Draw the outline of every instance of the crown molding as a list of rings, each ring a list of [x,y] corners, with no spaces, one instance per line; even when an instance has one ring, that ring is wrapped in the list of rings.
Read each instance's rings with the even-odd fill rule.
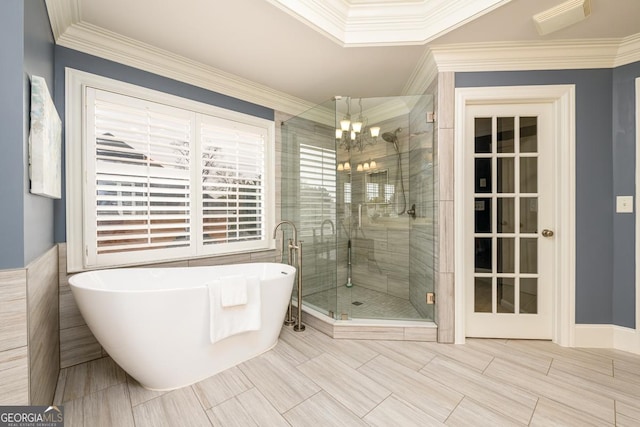
[[[362,116],[368,120],[369,125],[381,122],[397,117],[406,115],[410,113],[420,101],[424,99],[421,95],[406,95],[403,96],[379,98],[379,102],[372,106],[362,110]],[[332,128],[339,127],[339,121],[346,113],[345,101],[350,97],[342,97],[338,98],[334,98],[332,104],[324,103],[313,108],[297,116],[299,118],[310,121],[317,124],[321,124]],[[356,104],[359,98],[352,98],[350,106],[351,117],[354,118],[361,114]],[[371,98],[367,99],[370,103]]]
[[[404,87],[402,91],[402,95],[424,94],[430,85],[436,78],[439,72],[438,65],[435,60],[435,58],[431,50],[427,50],[421,57]]]
[[[385,98],[383,102],[370,109],[363,111],[363,115],[368,118],[370,126],[373,123],[378,123],[398,117],[406,116],[412,112],[420,101],[424,99],[421,95],[409,95],[405,96]]]
[[[312,103],[175,54],[82,22],[78,0],[46,0],[47,8],[56,43],[63,46],[150,72],[290,114],[296,115],[315,107]],[[426,50],[418,62],[402,91],[403,95],[423,94],[440,72],[502,71],[601,68],[613,68],[640,61],[640,33],[621,39],[572,40],[553,42],[500,42],[434,46]],[[374,0],[355,1],[337,0],[307,0],[294,3],[305,5],[312,3],[327,10],[327,15],[335,25],[341,22],[338,8],[343,12],[350,7],[382,6]],[[407,1],[398,3],[413,5],[423,4],[424,0]],[[276,4],[281,0],[266,0]]]
[[[640,33],[627,37],[622,40],[619,46],[614,66],[617,67],[629,64],[640,61]]]
[[[78,0],[45,0],[46,6],[54,37],[56,40],[71,26],[80,22],[80,9]]]
[[[180,81],[290,114],[298,114],[316,105],[268,87],[172,53],[87,23],[82,22],[71,25],[57,40],[57,44],[69,48]]]
[[[300,1],[292,0],[265,0],[269,3],[308,26],[319,32],[339,45],[344,45],[346,19],[344,18],[348,15],[349,5],[345,0],[304,0]]]
[[[425,0],[383,1],[368,0],[359,1],[339,0],[265,0],[344,47],[411,45],[424,44],[462,25],[511,1],[512,0]]]
[[[640,32],[638,34],[619,39],[604,39],[570,40],[550,42],[503,42],[463,44],[434,46],[427,50],[419,62],[403,90],[403,94],[424,93],[439,72],[523,71],[604,68],[614,68],[640,61]]]
[[[618,65],[619,59],[618,53],[622,39],[588,39],[547,42],[501,42],[435,46],[430,49],[440,72],[448,71],[459,72],[494,71],[541,70],[602,68],[612,68]],[[628,60],[637,55],[638,42],[629,43],[626,49],[631,53],[625,55]]]

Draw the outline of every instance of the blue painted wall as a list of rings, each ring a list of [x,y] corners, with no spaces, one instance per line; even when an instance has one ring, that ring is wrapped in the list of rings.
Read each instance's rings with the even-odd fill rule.
[[[148,88],[227,109],[240,112],[270,120],[274,120],[274,111],[268,108],[164,77],[67,48],[56,46],[55,51],[55,103],[58,111],[65,111],[65,67],[79,70]],[[55,202],[55,242],[66,242],[66,231],[65,192],[63,183],[63,199]]]
[[[53,200],[29,194],[28,142],[30,119],[30,75],[44,76],[51,91],[54,82],[53,39],[44,0],[23,1],[19,0],[8,0],[0,4],[0,38],[2,45],[2,54],[0,64],[0,120],[2,156],[0,156],[0,197],[3,201],[0,225],[0,269],[22,268],[51,248],[53,244]]]
[[[613,143],[613,195],[635,195],[635,150],[636,116],[635,79],[640,77],[640,62],[617,68],[613,71],[613,127],[612,131]],[[613,263],[613,324],[631,327],[635,327],[635,218],[636,214],[614,214],[613,230],[614,234]]]
[[[53,199],[31,194],[29,190],[28,145],[30,117],[30,76],[35,75],[45,78],[50,93],[53,98],[54,76],[54,41],[44,0],[24,1],[24,69],[23,78],[24,132],[23,153],[24,163],[23,178],[24,200],[24,264],[27,265],[51,248],[54,243],[54,224]]]
[[[640,63],[614,69],[473,73],[456,73],[456,87],[472,87],[551,84],[576,84],[576,309],[576,324],[611,324],[635,328],[635,294],[634,215],[615,213],[615,195],[635,195],[635,173],[634,126],[635,102],[631,80],[640,75]]]
[[[0,127],[0,145],[2,152],[0,159],[0,198],[2,205],[0,216],[0,269],[24,267],[24,242],[23,238],[24,222],[23,212],[24,194],[22,177],[24,172],[23,151],[24,132],[23,127],[23,109],[17,107],[23,104],[23,62],[24,2],[20,0],[9,0],[0,3]]]

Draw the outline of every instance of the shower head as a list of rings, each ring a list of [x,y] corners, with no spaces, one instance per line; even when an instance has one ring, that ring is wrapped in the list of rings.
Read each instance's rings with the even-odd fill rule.
[[[387,142],[391,143],[395,143],[397,141],[397,137],[394,133],[390,132],[386,132],[382,134],[382,138]]]
[[[386,132],[382,134],[382,138],[387,142],[392,143],[397,143],[398,140],[397,135],[402,129],[401,128],[397,128],[394,132]]]
[[[402,130],[401,128],[397,128],[394,132],[386,132],[381,135],[382,137],[386,142],[394,144],[394,147],[397,152],[399,150],[398,145],[398,140],[397,133],[398,133]]]

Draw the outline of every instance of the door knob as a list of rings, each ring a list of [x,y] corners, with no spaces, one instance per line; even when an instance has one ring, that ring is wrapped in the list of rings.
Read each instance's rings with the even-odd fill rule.
[[[553,231],[548,229],[544,229],[541,234],[542,234],[543,237],[551,237],[555,234],[554,233]]]

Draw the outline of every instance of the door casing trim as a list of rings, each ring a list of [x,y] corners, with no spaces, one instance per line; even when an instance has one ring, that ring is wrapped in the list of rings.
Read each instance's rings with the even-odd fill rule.
[[[635,79],[635,103],[636,115],[635,119],[636,133],[635,137],[636,141],[636,172],[635,217],[636,224],[635,247],[635,257],[636,255],[635,270],[636,275],[635,280],[636,288],[635,293],[636,299],[635,303],[636,313],[636,323],[635,327],[636,337],[636,341],[638,344],[638,349],[640,352],[640,264],[640,178],[640,77]]]
[[[552,105],[553,159],[554,182],[556,186],[554,219],[556,225],[555,236],[556,242],[554,282],[552,315],[553,319],[552,341],[562,346],[573,346],[575,341],[575,186],[575,85],[538,85],[534,86],[514,86],[455,88],[455,97],[454,179],[454,207],[455,279],[454,283],[455,301],[455,343],[462,345],[465,341],[465,269],[469,268],[464,259],[464,239],[467,232],[462,208],[465,195],[465,175],[474,172],[465,170],[464,165],[465,156],[469,154],[464,151],[466,107],[470,105],[510,104],[523,103],[548,103]]]

